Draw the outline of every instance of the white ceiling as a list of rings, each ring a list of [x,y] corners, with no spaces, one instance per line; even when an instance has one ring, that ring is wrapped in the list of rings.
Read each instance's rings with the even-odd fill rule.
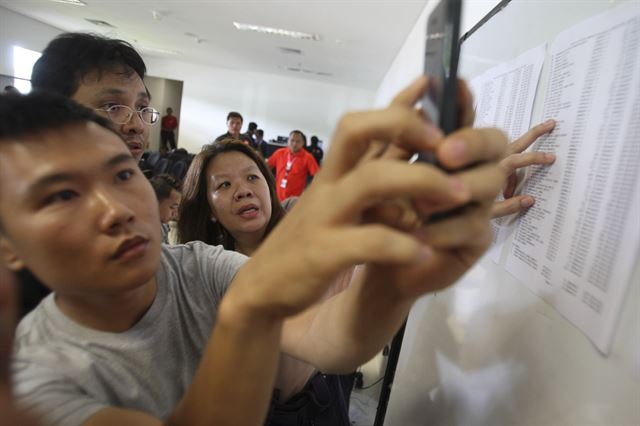
[[[372,90],[376,89],[428,0],[226,0],[177,1],[159,0],[84,0],[88,5],[83,7],[58,3],[50,0],[0,0],[1,6],[66,31],[92,31],[127,40],[148,56],[156,56],[232,69],[246,70],[314,80]],[[290,39],[282,36],[239,31],[232,25],[234,21],[318,34],[323,38],[319,41]],[[87,22],[85,18],[101,20],[114,25],[115,29],[106,29]],[[303,54],[283,53],[280,48],[299,49]],[[184,33],[192,33],[205,40],[200,43]],[[161,49],[180,53],[175,55],[152,50]],[[162,16],[160,20],[154,19],[153,11]]]

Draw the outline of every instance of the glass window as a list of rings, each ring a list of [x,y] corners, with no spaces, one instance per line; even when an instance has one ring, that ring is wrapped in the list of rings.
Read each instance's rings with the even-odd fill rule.
[[[37,60],[41,55],[41,53],[33,50],[23,48],[19,46],[13,46],[14,86],[23,94],[30,92],[31,88],[30,80],[33,66]]]

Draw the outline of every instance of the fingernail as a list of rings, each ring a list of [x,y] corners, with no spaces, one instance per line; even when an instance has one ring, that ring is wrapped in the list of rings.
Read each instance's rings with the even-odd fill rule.
[[[441,130],[437,127],[429,123],[425,123],[427,137],[431,140],[438,140],[444,137],[444,135]]]
[[[459,162],[465,162],[467,155],[467,145],[463,140],[455,139],[446,144],[446,150],[449,151],[449,155],[453,157],[453,159]]]
[[[555,154],[551,153],[544,153],[544,159],[547,161],[551,162],[555,161],[556,157]]]
[[[450,186],[452,189],[456,194],[465,195],[467,194],[468,190],[467,186],[464,181],[460,178],[456,176],[452,176],[450,177],[449,178],[449,182]]]
[[[426,261],[433,257],[434,252],[433,251],[429,246],[421,245],[417,260],[417,261],[421,263]]]
[[[526,197],[522,199],[520,203],[522,207],[527,208],[533,205],[535,201],[532,197]]]
[[[549,119],[545,121],[544,124],[547,127],[551,126],[555,124],[555,120],[551,119]]]

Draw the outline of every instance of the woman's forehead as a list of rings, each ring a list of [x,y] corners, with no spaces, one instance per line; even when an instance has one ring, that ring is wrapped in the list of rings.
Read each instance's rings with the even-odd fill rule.
[[[236,151],[232,151],[219,154],[209,162],[207,169],[209,175],[225,175],[239,173],[243,173],[248,171],[259,170],[257,165],[252,158],[241,152]]]

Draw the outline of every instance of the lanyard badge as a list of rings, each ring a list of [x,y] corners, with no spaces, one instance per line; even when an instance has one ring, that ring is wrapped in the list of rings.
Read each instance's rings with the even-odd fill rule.
[[[291,157],[290,153],[288,156],[286,165],[285,170],[285,175],[280,182],[280,188],[285,189],[287,185],[287,181],[288,175],[292,168],[293,163],[295,160],[295,158],[291,158]]]

